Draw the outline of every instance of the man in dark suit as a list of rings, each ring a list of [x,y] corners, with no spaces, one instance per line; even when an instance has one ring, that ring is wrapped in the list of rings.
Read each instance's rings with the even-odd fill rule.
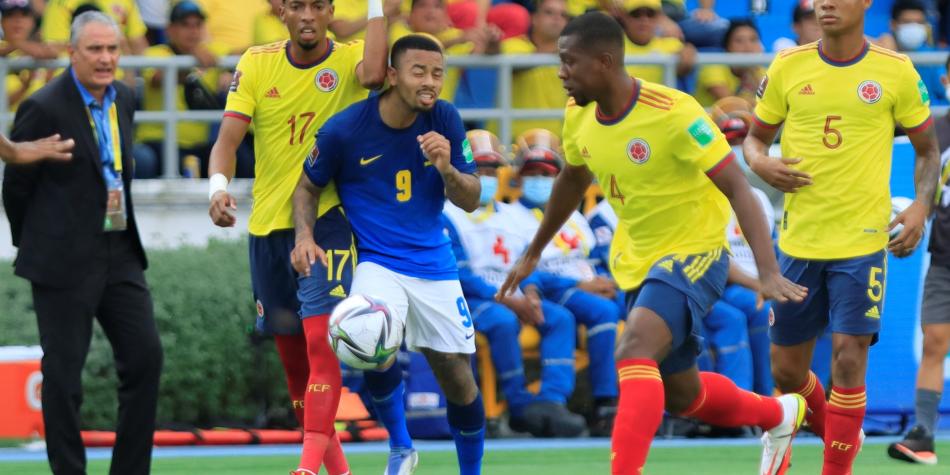
[[[42,368],[43,375],[42,400],[48,455],[53,474],[85,474],[85,453],[80,436],[81,372],[90,345],[93,317],[97,319],[113,347],[119,381],[117,434],[110,474],[144,474],[149,473],[162,355],[150,294],[144,276],[146,259],[136,226],[129,189],[133,175],[132,134],[134,103],[133,93],[115,78],[119,52],[120,32],[112,19],[98,12],[87,12],[74,19],[70,41],[70,68],[24,102],[18,110],[11,136],[13,140],[31,140],[56,134],[75,141],[72,160],[7,166],[4,174],[3,201],[11,227],[14,245],[19,248],[14,273],[31,281],[43,355]]]

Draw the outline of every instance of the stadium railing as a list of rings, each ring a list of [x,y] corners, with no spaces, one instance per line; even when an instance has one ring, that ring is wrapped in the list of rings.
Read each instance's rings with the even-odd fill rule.
[[[557,55],[536,54],[530,55],[447,56],[448,66],[494,68],[498,71],[497,90],[498,104],[496,108],[459,109],[464,120],[499,120],[499,137],[503,143],[511,143],[512,120],[524,119],[562,118],[564,109],[512,109],[512,73],[520,68],[559,65]],[[220,122],[222,111],[177,111],[178,70],[196,67],[197,63],[193,57],[183,56],[160,58],[128,56],[121,58],[120,67],[131,69],[156,68],[163,70],[163,89],[164,105],[162,111],[137,111],[135,119],[136,123],[159,122],[164,124],[164,143],[163,147],[164,178],[178,178],[177,126],[178,121]],[[732,66],[768,65],[775,54],[767,54],[699,53],[697,57],[696,66],[720,64]],[[625,63],[629,65],[654,65],[664,68],[664,83],[675,88],[677,59],[675,55],[626,56]],[[0,59],[0,78],[5,78],[9,72],[40,67],[59,68],[69,65],[67,60],[37,61],[30,58]],[[945,65],[948,52],[910,53],[911,60],[917,65]],[[13,119],[9,111],[5,81],[0,80],[0,130],[7,130]],[[239,56],[230,56],[220,59],[219,67],[232,70],[238,62]],[[935,114],[944,112],[947,107],[934,107]]]

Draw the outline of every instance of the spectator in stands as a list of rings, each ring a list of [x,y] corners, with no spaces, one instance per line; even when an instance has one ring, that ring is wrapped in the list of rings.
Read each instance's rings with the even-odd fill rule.
[[[198,4],[190,0],[181,0],[171,9],[167,31],[168,44],[152,46],[143,53],[149,57],[169,57],[178,55],[202,57],[204,63],[215,64],[218,55],[227,54],[227,47],[206,42],[205,14]],[[162,174],[164,123],[143,123],[137,128],[136,141],[145,146],[136,148],[136,178],[155,178]],[[177,133],[180,166],[185,156],[194,156],[200,160],[200,174],[206,176],[207,162],[210,151],[210,124],[201,122],[178,122]],[[209,93],[203,96],[216,99],[218,88],[220,71],[213,67],[198,69],[191,72],[184,70],[180,71],[178,81],[177,110],[187,110],[191,108],[215,108],[215,103],[195,106],[193,98],[190,108],[186,96],[186,83],[191,82],[188,89],[202,87]],[[143,103],[145,110],[159,111],[164,109],[163,81],[163,70],[156,68],[149,68],[142,71],[145,84]],[[218,109],[224,104],[217,104]],[[194,173],[194,169],[187,172]]]
[[[657,29],[662,13],[660,0],[624,0],[621,8],[613,8],[610,13],[618,19],[626,34],[625,55],[676,54],[679,60],[676,69],[676,76],[683,77],[690,73],[695,65],[696,51],[692,45],[683,43],[680,39],[673,37],[661,37],[657,35]],[[663,66],[628,66],[627,70],[629,74],[640,79],[660,84],[664,83]]]
[[[4,33],[3,41],[0,41],[0,56],[10,58],[28,56],[38,59],[51,59],[57,56],[56,49],[46,44],[35,41],[32,35],[36,25],[36,19],[29,0],[0,0],[0,26]],[[52,78],[53,71],[41,68],[32,68],[9,73],[6,79],[6,84],[9,109],[14,112],[21,101],[44,86],[48,80]]]
[[[583,418],[566,410],[566,402],[574,388],[574,363],[575,331],[574,318],[566,308],[542,298],[536,284],[529,280],[522,286],[522,293],[496,301],[494,297],[507,272],[517,260],[527,241],[521,236],[511,233],[513,215],[507,211],[512,206],[494,200],[498,187],[497,170],[509,164],[496,136],[484,130],[474,130],[467,133],[482,185],[480,207],[470,214],[446,202],[443,220],[459,265],[459,279],[472,314],[475,329],[486,337],[489,343],[492,360],[508,405],[510,425],[513,431],[528,432],[537,437],[575,437],[585,429]],[[540,334],[541,384],[540,391],[536,396],[527,391],[519,337],[522,325],[535,327]]]
[[[936,50],[932,36],[931,28],[926,15],[926,5],[920,0],[896,0],[892,7],[891,14],[891,35],[885,35],[879,39],[879,43],[886,45],[892,42],[898,51],[905,53],[932,51]],[[947,105],[947,99],[946,92],[940,79],[943,74],[943,68],[937,65],[929,66],[914,65],[929,93],[932,105]]]
[[[164,31],[167,26],[170,6],[168,0],[136,0],[139,11],[143,21],[147,28],[146,37],[150,45],[162,44],[166,42]]]
[[[422,33],[430,35],[438,39],[449,56],[497,54],[500,50],[501,31],[493,25],[463,30],[450,26],[443,0],[413,0],[407,24],[395,23],[390,28],[390,44],[411,33]],[[447,68],[440,98],[450,101],[455,99],[462,73],[459,68]],[[483,82],[479,86],[483,94],[494,103],[494,88],[485,89]]]
[[[567,4],[565,0],[539,0],[531,17],[531,28],[529,34],[510,38],[501,42],[501,53],[508,55],[543,53],[553,54],[557,53],[557,41],[569,18],[567,14]],[[558,75],[558,65],[516,69],[513,74],[512,83],[512,108],[517,109],[562,109],[568,100]],[[528,130],[538,128],[550,130],[561,130],[562,119],[543,119],[539,120],[515,120],[512,124],[512,136],[519,136]]]
[[[345,42],[364,38],[367,21],[367,0],[334,0],[334,17],[328,28],[336,40]],[[390,26],[394,23],[399,21],[402,8],[411,2],[400,0],[384,0],[384,13]]]
[[[772,51],[777,52],[792,47],[817,41],[820,37],[821,32],[817,22],[814,6],[814,0],[801,0],[794,6],[792,17],[793,18],[792,29],[796,36],[794,39],[785,37],[779,38],[773,42]]]
[[[269,4],[262,0],[199,0],[202,9],[207,15],[207,27],[211,40],[227,45],[229,55],[242,55],[246,49],[253,44],[254,26],[255,20],[271,8]]]
[[[715,11],[715,0],[699,0],[699,6],[691,11],[687,12],[684,0],[663,0],[662,5],[665,16],[678,24],[683,33],[684,40],[689,43],[699,48],[708,47],[723,47],[722,38],[729,26],[729,20],[719,17]]]
[[[270,5],[270,10],[258,15],[254,22],[253,45],[260,45],[267,44],[288,39],[289,35],[287,29],[280,16],[282,5],[285,0],[268,0]]]
[[[121,46],[124,53],[136,55],[140,54],[149,46],[145,35],[147,30],[134,0],[57,0],[49,2],[42,16],[41,33],[43,41],[56,48],[59,53],[65,52],[69,41],[70,24],[80,8],[90,6],[110,16],[117,22],[123,35]]]
[[[502,31],[503,39],[527,34],[530,24],[530,12],[525,6],[505,0],[498,1],[493,5],[487,0],[459,0],[453,2],[449,2],[446,8],[447,13],[453,26],[465,30],[472,28],[481,28],[488,24],[494,25]]]
[[[616,283],[611,279],[598,274],[590,263],[590,252],[596,244],[593,232],[583,215],[575,211],[557,235],[543,251],[538,267],[538,286],[544,298],[563,305],[572,312],[577,322],[587,327],[587,347],[590,357],[589,373],[595,406],[590,416],[592,434],[604,436],[610,433],[616,409],[616,398],[618,393],[614,355],[617,323],[625,313],[623,308],[614,301],[617,291]],[[516,227],[511,231],[520,235],[526,244],[532,240],[539,227],[555,178],[564,166],[559,137],[547,130],[533,129],[518,137],[515,164],[522,190],[522,197],[511,205],[511,212],[518,217],[510,222]]]
[[[705,107],[710,106],[718,100],[730,96],[737,96],[748,100],[750,104],[754,103],[756,90],[765,74],[765,69],[760,66],[740,66],[710,65],[699,69],[694,97]],[[762,53],[763,49],[757,27],[750,19],[732,20],[728,29],[725,34],[724,41],[726,51],[732,53]]]

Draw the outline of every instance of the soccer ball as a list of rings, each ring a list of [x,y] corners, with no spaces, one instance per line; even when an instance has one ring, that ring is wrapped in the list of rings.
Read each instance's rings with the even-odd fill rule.
[[[895,219],[897,215],[909,207],[914,202],[911,198],[899,196],[894,196],[892,199],[892,206],[889,224]],[[894,229],[890,231],[889,238],[892,240],[898,236],[903,229],[903,224],[898,224]]]
[[[394,358],[403,341],[404,323],[390,306],[378,298],[357,294],[353,294],[338,304],[331,314],[329,324],[329,336],[330,344],[340,361],[353,368],[368,370],[387,366]]]

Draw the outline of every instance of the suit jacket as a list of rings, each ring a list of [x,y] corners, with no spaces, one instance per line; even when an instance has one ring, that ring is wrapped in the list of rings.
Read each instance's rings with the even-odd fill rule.
[[[79,284],[94,263],[94,256],[104,241],[103,223],[105,218],[107,191],[97,142],[81,95],[68,69],[22,103],[17,112],[11,135],[13,141],[35,140],[57,133],[65,139],[71,138],[75,140],[72,160],[60,162],[47,161],[25,166],[7,166],[4,173],[2,194],[4,207],[11,227],[13,242],[19,249],[15,264],[15,274],[36,283],[59,287],[67,287]],[[132,134],[135,102],[132,91],[122,83],[114,82],[121,143],[123,177],[127,214],[127,236],[143,270],[147,263],[136,225],[130,189],[133,172]]]

